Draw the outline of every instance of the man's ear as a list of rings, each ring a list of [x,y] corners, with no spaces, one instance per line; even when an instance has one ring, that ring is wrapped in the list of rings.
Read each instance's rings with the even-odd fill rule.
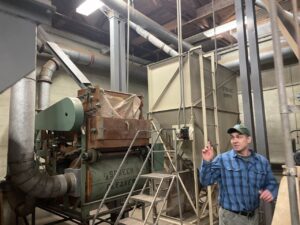
[[[252,141],[252,137],[250,136],[248,136],[248,143],[249,145]]]

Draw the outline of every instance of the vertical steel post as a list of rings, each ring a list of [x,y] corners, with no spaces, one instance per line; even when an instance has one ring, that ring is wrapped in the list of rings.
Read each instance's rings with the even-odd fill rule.
[[[254,112],[255,116],[255,132],[256,146],[257,150],[261,154],[269,158],[269,153],[268,148],[266,127],[265,116],[264,103],[262,85],[259,53],[257,32],[257,28],[255,10],[255,0],[246,1],[246,8],[247,24],[249,47],[250,56],[251,64],[250,62],[251,72],[251,87],[253,91],[253,102],[255,110]]]
[[[269,155],[267,138],[267,134],[265,116],[263,93],[261,76],[260,63],[258,43],[257,30],[256,18],[255,9],[255,0],[248,0],[250,1],[245,1],[246,5],[247,27],[248,32],[249,48],[250,56],[251,64],[250,62],[251,72],[251,87],[253,91],[253,102],[255,110],[254,112],[255,118],[255,131],[256,149],[259,153],[263,155],[269,159]],[[269,225],[272,223],[272,216],[273,212],[271,204],[263,202],[262,207],[264,211],[264,224]]]
[[[122,20],[120,20],[119,23],[119,43],[120,41],[119,48],[120,54],[119,54],[120,72],[119,70],[120,82],[120,91],[124,92],[128,92],[127,88],[127,84],[126,67],[126,53],[125,48],[126,44],[125,43],[126,39],[125,30],[125,22]],[[130,49],[126,50],[129,51],[129,50]]]
[[[125,22],[121,20],[116,13],[109,11],[110,34],[110,63],[111,85],[111,89],[116,91],[127,92],[126,65],[126,59],[125,42],[126,38],[125,31]]]
[[[109,17],[110,31],[110,76],[111,90],[118,91],[120,91],[120,76],[119,78],[120,71],[119,52],[120,46],[119,39],[120,41],[119,32],[119,21],[115,13],[111,12],[109,13],[111,13]]]
[[[208,142],[208,132],[207,121],[206,104],[205,85],[205,74],[203,58],[203,53],[201,49],[201,54],[199,54],[199,58],[200,74],[200,80],[201,94],[202,112],[203,132],[203,142],[206,146]],[[207,188],[207,193],[209,205],[209,224],[212,225],[213,225],[214,221],[213,220],[213,214],[212,209],[213,211],[212,204],[212,188],[213,187],[209,186]]]
[[[287,177],[288,185],[289,199],[291,219],[292,225],[299,225],[299,217],[297,197],[296,186],[296,181],[295,177],[296,175],[294,162],[292,152],[292,148],[290,134],[290,126],[289,115],[285,85],[285,82],[283,70],[283,61],[282,57],[280,39],[278,27],[276,22],[277,14],[276,3],[274,0],[270,0],[270,16],[272,32],[272,36],[274,53],[274,57],[275,73],[277,82],[279,99],[280,111],[282,127],[284,138],[284,146],[285,156],[287,171]]]
[[[248,56],[246,36],[244,11],[243,1],[239,0],[235,0],[235,9],[237,25],[237,35],[239,51],[240,73],[241,85],[243,104],[244,117],[244,121],[246,125],[249,129],[253,137],[253,146],[256,147],[255,134],[254,126],[253,111],[252,100],[250,82],[250,73],[248,63]]]
[[[182,52],[183,54],[183,48],[182,43],[183,45],[182,38],[182,29],[181,10],[181,0],[177,0],[176,2],[177,6],[177,20],[178,38],[178,44],[179,62],[179,66],[180,84],[180,108],[179,110],[183,109],[182,110],[184,127],[186,126],[186,122],[185,103],[185,86],[184,82],[183,65],[183,57]],[[180,121],[179,120],[179,129],[181,125]]]

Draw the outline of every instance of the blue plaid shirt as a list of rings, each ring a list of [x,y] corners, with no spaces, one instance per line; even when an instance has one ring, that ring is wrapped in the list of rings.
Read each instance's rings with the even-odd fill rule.
[[[262,190],[267,189],[272,193],[274,200],[277,196],[278,190],[278,185],[272,173],[268,160],[263,156],[252,151],[249,158],[245,159],[238,155],[233,149],[217,156],[212,162],[210,162],[203,160],[202,165],[199,169],[200,171],[200,183],[205,186],[210,185],[216,182],[219,184],[219,200],[220,206],[226,209],[234,211],[252,211],[259,207],[260,197],[259,191]]]

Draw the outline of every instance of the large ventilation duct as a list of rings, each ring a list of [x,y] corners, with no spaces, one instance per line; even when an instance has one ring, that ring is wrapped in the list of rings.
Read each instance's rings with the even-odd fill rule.
[[[36,92],[35,71],[34,71],[14,85],[11,89],[10,105],[9,130],[8,155],[8,179],[22,191],[30,196],[41,198],[48,198],[61,196],[74,189],[75,181],[75,177],[73,174],[69,173],[62,175],[50,176],[40,173],[34,161],[34,132],[35,128],[34,124],[35,114],[35,96]]]
[[[274,58],[274,51],[267,51],[259,54],[261,65],[264,65],[273,62]],[[239,60],[234,60],[228,61],[223,63],[222,60],[223,55],[222,57],[221,55],[221,59],[219,63],[227,68],[232,70],[233,71],[238,71],[239,69],[239,64],[240,64]],[[285,47],[283,48],[282,49],[282,54],[284,58],[286,58],[295,57],[295,56],[291,48],[289,47]],[[226,54],[223,56],[226,57]]]
[[[130,10],[130,19],[135,23],[139,25],[150,32],[154,35],[158,37],[165,42],[169,42],[175,46],[179,45],[178,44],[178,40],[175,34],[172,33],[168,31],[162,26],[144,15],[138,11],[131,7],[130,6],[129,12]],[[113,10],[114,10],[120,14],[125,18],[127,18],[127,5],[124,1],[120,0],[101,0],[103,3]],[[193,47],[192,45],[187,42],[183,41],[182,44],[184,50],[186,51]]]
[[[68,55],[73,62],[82,65],[92,68],[99,68],[103,70],[109,71],[110,67],[110,60],[109,56],[107,56],[95,51],[91,51],[87,52],[87,51],[82,49],[76,48],[76,50],[64,46],[60,44],[59,45],[64,52]],[[137,80],[139,80],[143,82],[146,82],[147,78],[147,72],[145,67],[133,63],[131,64],[130,65],[130,74]],[[51,51],[44,46],[41,41],[38,41],[37,48],[40,53],[44,53],[51,54]]]

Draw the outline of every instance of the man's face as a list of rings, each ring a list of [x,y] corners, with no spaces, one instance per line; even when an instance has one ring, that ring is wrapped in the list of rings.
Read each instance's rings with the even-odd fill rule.
[[[231,142],[232,146],[235,151],[240,152],[245,151],[243,150],[248,149],[248,146],[251,142],[251,137],[243,134],[237,133],[239,132],[235,132],[230,134],[231,138]]]

